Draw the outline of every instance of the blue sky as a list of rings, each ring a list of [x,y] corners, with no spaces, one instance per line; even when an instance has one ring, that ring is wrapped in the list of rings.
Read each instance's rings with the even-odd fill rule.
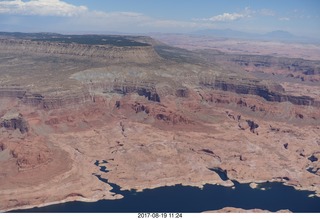
[[[93,33],[114,32],[137,33],[160,32],[186,33],[204,29],[224,29],[228,28],[247,32],[264,33],[276,30],[284,30],[300,36],[307,36],[320,39],[320,0],[314,0],[201,0],[0,0],[0,31],[54,32],[71,33]]]

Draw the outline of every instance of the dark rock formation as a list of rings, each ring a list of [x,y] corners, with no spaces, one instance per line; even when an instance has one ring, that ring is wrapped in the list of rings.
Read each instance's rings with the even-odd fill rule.
[[[118,93],[124,95],[131,93],[137,93],[138,95],[146,97],[148,100],[156,102],[160,102],[160,97],[158,93],[156,91],[154,87],[147,87],[149,86],[143,87],[137,87],[136,85],[128,83],[128,84],[120,86],[121,85],[115,84],[113,86],[113,92]]]
[[[136,113],[142,112],[146,112],[144,113],[149,114],[150,111],[148,107],[139,103],[136,102],[136,103],[132,105],[132,109],[134,109]]]
[[[253,133],[255,133],[255,129],[256,129],[260,126],[258,124],[253,121],[249,120],[246,120],[246,121],[248,124],[250,128],[250,131]]]
[[[298,113],[297,115],[296,113],[296,118],[298,118],[303,119],[304,117],[302,114]]]
[[[118,110],[119,109],[121,105],[120,101],[116,101],[115,106]]]
[[[228,111],[226,111],[227,116],[231,119],[234,120],[236,120],[235,116],[231,113]]]
[[[125,130],[125,127],[123,122],[119,122],[121,123],[119,124],[121,128],[122,134]]]
[[[137,93],[141,96],[143,96],[147,98],[148,100],[156,102],[160,102],[160,98],[158,94],[154,91],[146,89],[147,88],[141,88],[137,90]]]
[[[245,107],[247,107],[247,103],[241,99],[238,101],[237,100],[237,105]]]
[[[204,153],[214,154],[214,152],[208,149],[203,149],[200,151],[206,152]]]
[[[160,120],[167,122],[170,121],[170,117],[166,115],[162,114],[157,114],[156,117],[159,121]]]
[[[320,170],[319,172],[320,168],[312,167],[308,167],[307,170],[309,172],[316,175],[320,176]]]
[[[277,177],[273,178],[281,181],[288,181],[291,179],[288,177]]]
[[[285,149],[288,149],[288,143],[286,143],[283,145]]]
[[[18,129],[22,134],[28,132],[29,129],[28,126],[27,122],[24,119],[21,114],[15,113],[11,114],[7,114],[1,118],[0,123],[0,127],[3,127],[9,130],[14,130]]]
[[[270,131],[277,132],[281,131],[280,130],[280,128],[276,128],[270,125]]]
[[[176,90],[176,96],[179,97],[188,97],[189,96],[189,92],[187,88],[180,88]]]
[[[0,152],[4,150],[5,150],[5,146],[1,141],[0,143]]]
[[[312,154],[309,158],[308,156],[308,160],[312,161],[310,162],[315,162],[319,160],[315,155],[317,153]]]
[[[172,125],[181,124],[186,124],[190,123],[190,121],[182,116],[174,113],[167,113],[163,112],[165,113],[159,113],[155,115],[155,118],[158,120],[165,121],[163,122],[174,124]]]

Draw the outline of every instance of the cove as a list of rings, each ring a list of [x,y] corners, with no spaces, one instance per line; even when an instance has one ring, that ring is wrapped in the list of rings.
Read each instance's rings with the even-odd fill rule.
[[[120,187],[113,184],[113,191],[123,195],[124,199],[114,200],[103,200],[92,203],[78,202],[72,202],[53,205],[45,207],[13,211],[14,212],[107,212],[111,213],[130,212],[201,212],[209,210],[215,210],[227,207],[235,207],[245,209],[250,209],[257,208],[267,210],[274,212],[283,209],[288,209],[293,212],[320,212],[320,198],[307,196],[315,193],[308,191],[299,191],[290,186],[286,186],[281,183],[273,182],[259,184],[259,187],[267,188],[266,190],[254,189],[250,188],[249,184],[240,184],[236,182],[234,189],[217,185],[212,185],[206,184],[202,189],[195,187],[178,185],[153,189],[147,189],[141,192],[131,191],[120,191]]]

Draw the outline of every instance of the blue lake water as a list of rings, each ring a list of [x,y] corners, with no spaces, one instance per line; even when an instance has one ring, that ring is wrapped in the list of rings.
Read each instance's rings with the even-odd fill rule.
[[[147,189],[142,192],[128,191],[124,191],[118,192],[125,196],[123,199],[115,200],[104,200],[92,203],[77,202],[73,202],[26,210],[16,211],[17,212],[200,212],[208,210],[213,210],[220,209],[224,207],[234,207],[246,209],[252,209],[254,208],[265,209],[273,212],[282,209],[288,209],[294,212],[320,212],[320,198],[307,196],[313,192],[303,191],[298,191],[289,186],[285,186],[281,183],[273,183],[264,183],[262,186],[268,188],[264,191],[259,189],[251,189],[248,184],[236,184],[234,189],[216,185],[206,185],[201,189],[194,187],[177,185],[168,187],[162,187],[154,189]]]
[[[307,197],[315,193],[308,191],[299,191],[290,186],[286,186],[281,183],[275,182],[269,182],[258,185],[267,190],[253,189],[247,184],[241,184],[234,181],[235,185],[234,189],[217,185],[205,185],[202,189],[195,187],[178,185],[153,189],[147,189],[141,192],[131,191],[121,191],[119,186],[111,183],[99,175],[95,175],[97,179],[109,184],[113,187],[112,191],[118,194],[122,194],[124,198],[117,200],[103,200],[92,203],[78,202],[72,202],[25,210],[18,210],[13,212],[117,212],[188,212],[201,212],[209,210],[217,210],[226,207],[235,207],[245,209],[252,209],[257,208],[267,210],[274,212],[283,209],[287,209],[293,212],[320,212],[320,197]],[[218,169],[210,169],[217,172],[223,180],[227,180],[227,174]],[[104,168],[99,170],[104,172],[109,171]],[[96,162],[95,165],[98,166],[103,163]]]

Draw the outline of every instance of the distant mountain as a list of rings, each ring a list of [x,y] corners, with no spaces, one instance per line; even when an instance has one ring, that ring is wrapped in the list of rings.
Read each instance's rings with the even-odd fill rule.
[[[292,42],[313,43],[320,43],[320,39],[315,39],[293,35],[292,33],[286,31],[278,30],[270,32],[263,34],[251,33],[245,32],[229,29],[205,29],[207,30],[202,30],[194,32],[191,34],[202,35],[206,35],[225,38],[247,39],[261,40],[280,41]]]
[[[217,36],[215,37],[232,38],[245,38],[258,37],[259,35],[260,34],[249,33],[235,30],[229,29],[205,29],[207,30],[202,30],[194,32],[194,34],[208,35]]]
[[[278,39],[282,38],[283,39],[289,39],[298,37],[286,31],[278,30],[275,31],[269,32],[263,35],[265,37],[274,38],[278,38]]]
[[[285,31],[280,30],[276,30],[276,31],[269,32],[265,34],[261,35],[261,37],[260,38],[264,40],[274,40],[291,42],[314,43],[319,43],[319,39],[318,41],[314,39],[293,35],[292,33]]]

